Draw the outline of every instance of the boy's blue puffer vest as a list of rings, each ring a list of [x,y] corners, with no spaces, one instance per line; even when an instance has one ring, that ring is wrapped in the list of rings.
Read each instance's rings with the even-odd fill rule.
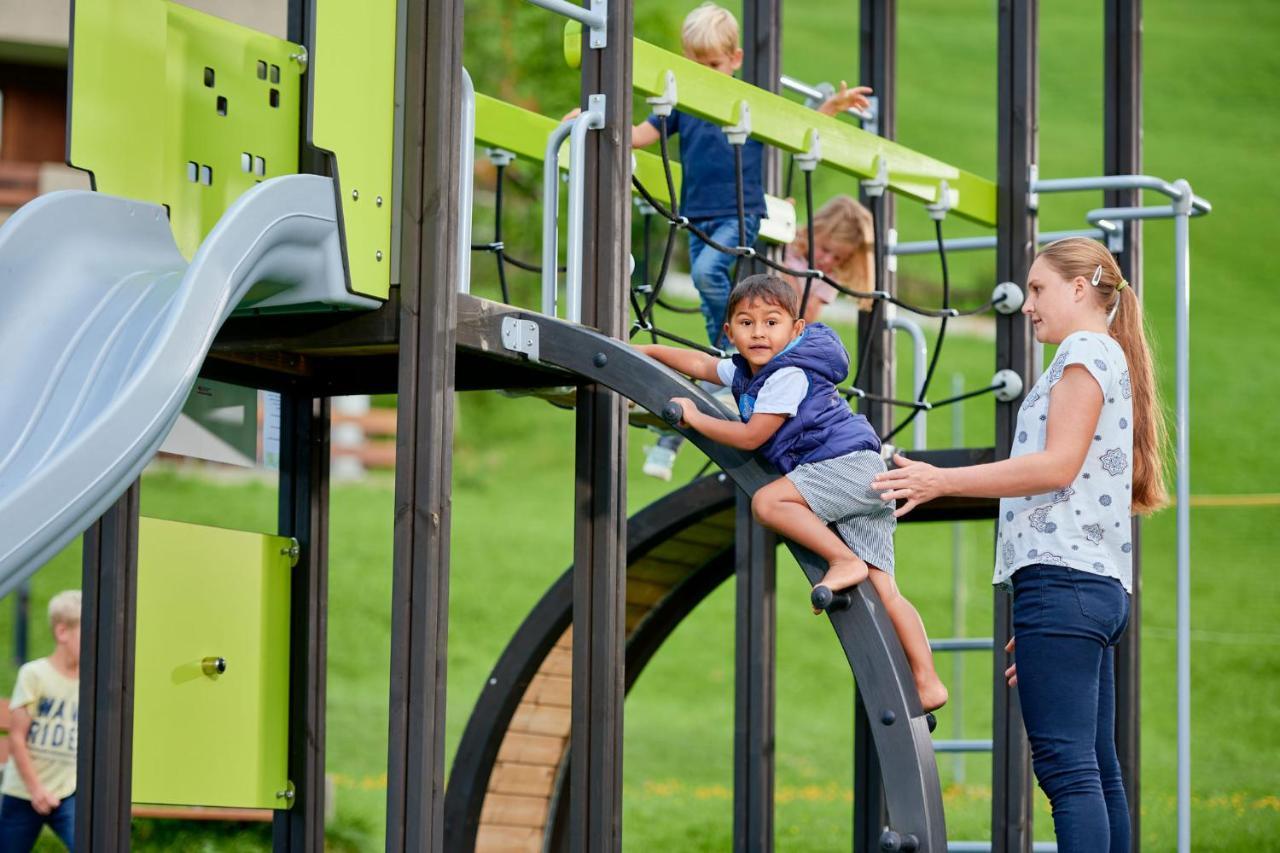
[[[836,333],[822,323],[807,325],[800,336],[753,375],[749,364],[739,353],[732,356],[736,369],[731,389],[744,422],[751,417],[756,397],[768,378],[778,370],[787,367],[799,367],[805,372],[809,384],[806,396],[799,405],[796,415],[787,419],[777,432],[758,450],[784,475],[801,464],[828,460],[862,450],[880,451],[879,439],[864,416],[852,412],[847,403],[836,391],[835,385],[847,377],[849,366],[848,354]]]

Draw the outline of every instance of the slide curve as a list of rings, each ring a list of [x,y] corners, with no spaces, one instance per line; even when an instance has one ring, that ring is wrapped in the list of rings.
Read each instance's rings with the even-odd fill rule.
[[[291,304],[315,307],[327,301],[373,308],[378,303],[347,294],[332,180],[318,175],[289,175],[262,182],[241,196],[223,215],[189,264],[176,248],[164,207],[92,192],[68,191],[41,196],[21,208],[0,227],[0,470],[0,596],[9,592],[97,519],[139,475],[175,423],[219,327],[237,307],[276,311]]]

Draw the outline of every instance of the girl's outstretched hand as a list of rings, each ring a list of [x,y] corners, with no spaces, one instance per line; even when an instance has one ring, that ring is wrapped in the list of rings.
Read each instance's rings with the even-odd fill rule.
[[[849,88],[846,82],[842,80],[838,91],[826,99],[819,107],[819,111],[826,115],[833,116],[849,108],[855,108],[861,110],[867,110],[870,106],[870,102],[867,96],[873,93],[872,87],[860,86]]]
[[[894,517],[901,517],[919,505],[948,493],[946,488],[944,471],[930,464],[908,459],[900,453],[896,453],[893,459],[898,468],[878,475],[871,483],[871,488],[881,493],[882,500],[891,501],[903,499],[907,502],[895,510]]]

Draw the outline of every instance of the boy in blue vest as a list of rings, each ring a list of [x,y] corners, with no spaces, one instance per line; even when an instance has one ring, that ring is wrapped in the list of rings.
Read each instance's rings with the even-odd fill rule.
[[[827,326],[798,319],[798,296],[786,282],[774,275],[750,275],[734,288],[728,300],[724,332],[737,351],[730,359],[720,359],[695,351],[660,345],[641,345],[640,351],[689,376],[731,388],[742,418],[741,422],[703,414],[688,398],[677,398],[686,426],[720,443],[743,450],[759,452],[784,475],[756,492],[751,505],[758,522],[821,556],[829,565],[820,585],[836,593],[870,577],[903,644],[925,711],[943,706],[948,695],[935,670],[923,624],[915,608],[899,593],[894,578],[894,510],[869,485],[885,468],[878,438],[865,417],[852,412],[835,388],[848,375],[849,357],[837,335]]]
[[[679,214],[721,246],[754,246],[766,208],[763,187],[763,142],[749,138],[742,146],[743,202],[745,239],[740,233],[737,200],[737,179],[733,147],[720,126],[675,109],[666,119],[667,135],[678,137],[682,173]],[[738,24],[731,12],[711,2],[704,2],[686,16],[680,33],[684,57],[731,77],[744,63]],[[708,340],[713,347],[721,348],[726,344],[722,333],[736,256],[714,249],[692,231],[688,231],[690,275],[699,294]],[[677,432],[664,432],[646,457],[643,469],[647,475],[670,481],[677,451],[683,439]],[[868,108],[869,87],[848,88],[843,81],[839,91],[828,98],[816,109],[831,117],[850,107]],[[655,113],[632,129],[632,148],[643,148],[659,142],[661,118]]]

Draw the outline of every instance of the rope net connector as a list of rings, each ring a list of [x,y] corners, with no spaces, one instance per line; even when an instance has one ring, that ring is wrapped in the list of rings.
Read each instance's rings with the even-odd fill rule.
[[[818,129],[809,129],[807,136],[807,150],[792,156],[799,169],[805,172],[813,172],[822,160],[820,135]]]
[[[488,160],[496,167],[505,167],[518,158],[514,153],[501,148],[485,148],[485,154]]]
[[[874,160],[875,174],[873,178],[863,180],[861,184],[868,197],[881,197],[889,186],[889,171],[887,161],[883,156],[877,155]]]
[[[746,101],[740,101],[737,106],[737,121],[734,125],[722,127],[731,145],[744,145],[751,133],[750,103]]]
[[[957,190],[952,190],[947,181],[944,179],[940,181],[938,193],[938,202],[925,206],[931,218],[936,221],[944,220],[949,210],[953,208],[958,201],[959,194]]]
[[[994,387],[994,395],[998,401],[1007,403],[1015,401],[1022,395],[1024,387],[1022,378],[1015,370],[1005,368],[999,371],[993,376],[992,383]]]
[[[669,117],[678,103],[676,78],[673,71],[667,69],[663,76],[663,89],[661,95],[646,97],[646,103],[650,105],[654,114],[663,117]]]
[[[1024,302],[1024,293],[1018,285],[1010,281],[998,283],[992,292],[992,304],[997,312],[1008,315],[1016,313],[1021,309]]]

